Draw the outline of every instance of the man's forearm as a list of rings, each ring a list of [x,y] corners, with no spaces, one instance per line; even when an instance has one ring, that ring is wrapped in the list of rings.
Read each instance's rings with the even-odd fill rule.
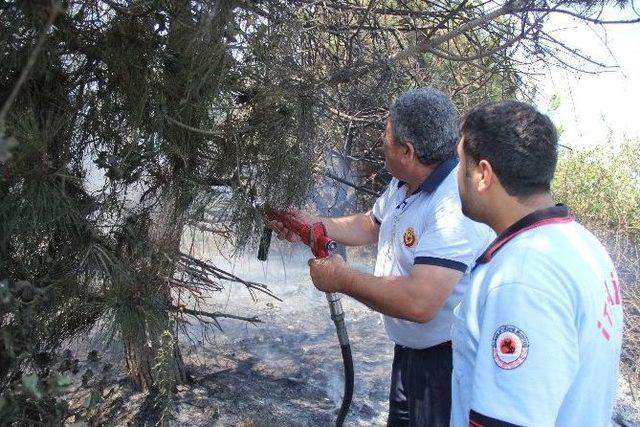
[[[369,213],[360,213],[355,215],[333,218],[318,218],[326,227],[328,236],[340,243],[349,246],[359,246],[377,243],[379,227]]]
[[[425,291],[425,284],[414,283],[414,278],[403,276],[391,276],[379,277],[366,273],[351,269],[344,276],[340,284],[340,292],[350,296],[365,304],[376,311],[397,318],[422,323],[430,321],[441,308],[441,304]]]

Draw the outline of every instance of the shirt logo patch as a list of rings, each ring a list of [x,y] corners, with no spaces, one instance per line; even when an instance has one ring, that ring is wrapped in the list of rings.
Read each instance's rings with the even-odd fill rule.
[[[529,344],[528,338],[524,332],[516,327],[511,325],[503,325],[498,328],[493,335],[492,346],[493,357],[496,365],[502,369],[509,370],[514,369],[521,365],[526,359],[528,354]]]
[[[405,246],[410,248],[414,246],[416,242],[416,238],[414,229],[411,227],[409,227],[404,231],[403,236],[403,241]]]

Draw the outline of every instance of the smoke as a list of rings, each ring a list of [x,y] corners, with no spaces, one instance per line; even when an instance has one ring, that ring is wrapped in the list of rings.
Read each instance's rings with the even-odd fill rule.
[[[256,254],[250,253],[227,259],[204,252],[203,257],[215,265],[244,279],[266,284],[283,302],[259,294],[254,302],[241,284],[233,284],[225,292],[210,295],[211,304],[207,309],[246,316],[255,314],[264,322],[256,325],[225,319],[220,320],[224,333],[215,332],[218,337],[214,348],[205,341],[199,351],[210,354],[218,353],[215,365],[227,368],[255,387],[255,402],[260,401],[263,408],[277,407],[284,411],[296,410],[296,425],[324,425],[334,418],[342,400],[344,388],[343,368],[340,348],[325,296],[314,287],[310,279],[307,261],[312,255],[307,247],[273,240],[268,262],[257,261]],[[342,300],[352,344],[356,376],[354,399],[348,421],[350,425],[385,425],[391,349],[378,315],[365,306],[344,296]],[[355,266],[358,270],[371,271],[367,256],[365,262]],[[261,408],[257,407],[248,412],[261,412]]]

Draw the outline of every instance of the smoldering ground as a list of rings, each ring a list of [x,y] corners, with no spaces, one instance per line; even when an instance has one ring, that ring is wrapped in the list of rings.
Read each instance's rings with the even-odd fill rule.
[[[200,309],[246,316],[256,316],[263,322],[254,324],[220,318],[221,331],[195,321],[182,325],[181,346],[190,374],[190,381],[177,387],[167,414],[163,415],[152,395],[132,392],[121,362],[121,348],[100,348],[101,360],[92,362],[82,355],[72,391],[76,408],[88,407],[93,396],[95,409],[83,412],[93,416],[91,425],[152,426],[164,421],[169,425],[192,426],[329,426],[333,424],[343,394],[343,366],[335,330],[324,295],[315,289],[309,279],[307,260],[310,256],[309,250],[301,245],[274,242],[269,260],[263,264],[251,253],[227,259],[209,254],[210,246],[204,245],[200,255],[243,279],[266,284],[282,301],[257,293],[255,301],[242,284],[231,284],[208,298],[210,304]],[[388,386],[393,347],[386,336],[380,316],[365,306],[344,296],[342,300],[352,347],[355,371],[355,387],[352,406],[345,424],[356,426],[386,426]],[[620,394],[613,425],[638,427],[640,418],[631,390],[621,379]],[[349,253],[350,263],[363,271],[372,271],[373,258],[370,253]],[[95,336],[75,346],[77,354],[83,354],[100,345],[104,337]],[[95,372],[87,378],[88,368]],[[112,366],[105,372],[104,365]]]
[[[219,425],[271,426],[276,425],[303,426],[332,425],[343,396],[343,368],[340,349],[325,296],[314,288],[309,278],[307,260],[311,255],[305,246],[277,243],[273,245],[269,260],[265,263],[258,261],[253,253],[231,258],[204,256],[218,266],[247,280],[266,284],[282,301],[258,293],[253,296],[240,284],[233,284],[209,297],[210,304],[199,309],[245,316],[257,316],[262,322],[256,324],[224,319],[219,320],[222,331],[213,326],[194,321],[181,325],[180,342],[191,379],[187,384],[178,386],[167,422],[174,425],[204,426]],[[346,425],[385,425],[389,376],[393,346],[387,339],[381,317],[365,306],[344,296],[342,300],[352,347],[355,372],[355,391]],[[111,385],[98,387],[101,396],[94,419],[97,424],[126,425],[156,425],[162,416],[148,395],[129,390],[123,366],[117,365],[121,359],[120,348],[100,346],[103,337],[95,336],[75,345],[74,353],[85,354],[92,348],[100,347],[101,364],[91,363],[81,355],[77,381],[91,367],[96,374],[83,385],[78,384],[72,392],[76,407],[87,405],[99,382]],[[364,256],[351,259],[356,268],[372,271],[372,257]],[[113,367],[105,375],[101,368],[108,360]]]

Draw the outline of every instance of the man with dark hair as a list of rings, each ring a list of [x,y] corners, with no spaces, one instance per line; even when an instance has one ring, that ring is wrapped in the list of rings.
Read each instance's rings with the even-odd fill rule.
[[[615,400],[622,333],[622,313],[619,282],[612,261],[599,241],[570,216],[565,205],[555,205],[549,190],[557,160],[557,134],[550,120],[530,106],[519,102],[482,105],[469,112],[462,122],[458,152],[460,160],[458,182],[463,212],[470,218],[488,225],[499,235],[478,259],[471,272],[471,284],[461,303],[455,310],[452,426],[510,426],[517,425],[600,426],[609,425]]]
[[[452,352],[450,338],[454,308],[460,300],[468,282],[467,268],[495,236],[489,228],[465,218],[461,212],[456,180],[457,160],[454,153],[457,140],[457,112],[446,95],[430,87],[407,92],[398,97],[392,105],[383,140],[385,166],[393,178],[383,195],[378,198],[371,211],[342,218],[317,218],[296,212],[309,223],[322,222],[331,238],[344,244],[353,246],[377,243],[378,251],[374,275],[352,270],[339,255],[310,262],[310,273],[315,286],[324,292],[338,292],[351,296],[383,314],[386,331],[395,345],[391,383],[388,426],[448,426],[450,421]],[[271,222],[280,238],[298,242],[298,237],[277,222]]]

